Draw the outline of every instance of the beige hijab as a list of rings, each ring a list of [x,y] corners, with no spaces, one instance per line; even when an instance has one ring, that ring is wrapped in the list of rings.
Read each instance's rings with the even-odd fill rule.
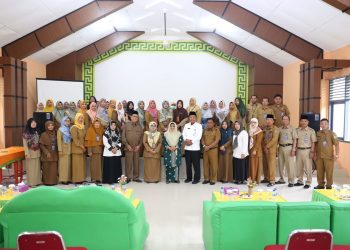
[[[164,135],[169,146],[174,147],[178,145],[179,139],[181,137],[181,133],[177,130],[177,127],[175,122],[170,122],[168,126],[168,128],[167,132],[164,133]],[[171,126],[171,124],[174,124],[175,126],[175,127],[172,131]]]
[[[161,132],[157,131],[157,123],[153,121],[149,123],[149,131],[146,131],[145,133],[147,136],[147,141],[149,146],[153,148],[154,148],[156,144],[157,144],[160,137],[160,133]]]

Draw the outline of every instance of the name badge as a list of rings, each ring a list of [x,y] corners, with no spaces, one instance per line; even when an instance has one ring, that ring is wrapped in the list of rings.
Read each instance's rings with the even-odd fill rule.
[[[268,141],[272,140],[271,139],[271,134],[269,131],[267,134],[266,132],[265,139]]]
[[[325,138],[322,143],[323,145],[323,147],[327,147],[328,145],[327,140]]]
[[[307,134],[304,135],[304,140],[303,140],[305,144],[309,144],[309,138]]]
[[[289,139],[289,137],[287,133],[283,135],[283,139],[286,143]]]
[[[96,137],[96,141],[99,141],[100,140],[100,136],[97,135]]]
[[[51,148],[52,151],[55,151],[56,147],[55,145],[52,145]]]
[[[264,118],[266,119],[267,115],[268,114],[264,114]]]
[[[281,117],[285,116],[284,115],[284,112],[281,112]]]

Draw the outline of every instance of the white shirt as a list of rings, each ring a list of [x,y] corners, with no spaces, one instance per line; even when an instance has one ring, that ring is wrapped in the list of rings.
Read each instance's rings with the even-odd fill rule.
[[[233,157],[236,158],[241,159],[241,158],[242,153],[245,157],[249,155],[248,148],[248,142],[249,138],[248,133],[244,130],[242,130],[238,136],[238,146],[233,151]],[[236,135],[234,135],[233,138],[233,142],[235,141]]]
[[[190,123],[185,124],[182,135],[184,140],[192,140],[192,145],[190,146],[185,145],[185,150],[193,151],[197,151],[200,150],[200,141],[202,136],[203,128],[202,130],[202,125],[196,122],[192,124]]]
[[[103,141],[104,147],[103,156],[106,157],[121,156],[122,154],[121,155],[121,150],[117,150],[116,154],[112,154],[114,153],[108,149],[112,146],[108,143],[107,137],[103,136]],[[117,145],[121,148],[121,143],[120,143]]]

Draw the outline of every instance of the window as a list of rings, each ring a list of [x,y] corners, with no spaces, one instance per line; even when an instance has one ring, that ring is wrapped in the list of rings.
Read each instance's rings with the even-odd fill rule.
[[[350,75],[345,77],[338,78],[330,80],[330,96],[329,101],[330,107],[329,105],[330,121],[330,128],[337,134],[338,138],[344,141],[350,141],[350,133],[349,129],[350,121],[350,114],[349,116],[350,108]]]

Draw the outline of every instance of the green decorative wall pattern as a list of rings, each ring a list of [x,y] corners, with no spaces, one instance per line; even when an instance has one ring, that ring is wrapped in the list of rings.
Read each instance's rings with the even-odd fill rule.
[[[140,41],[134,40],[122,44],[90,60],[83,64],[82,67],[84,86],[84,96],[85,100],[89,100],[90,96],[94,94],[94,66],[99,63],[124,51],[157,52],[179,53],[183,52],[204,53],[210,53],[237,66],[237,91],[236,96],[241,97],[244,102],[247,103],[248,81],[248,66],[240,61],[205,43],[197,41],[184,41],[172,42],[169,47],[165,48],[163,45],[162,41]]]

